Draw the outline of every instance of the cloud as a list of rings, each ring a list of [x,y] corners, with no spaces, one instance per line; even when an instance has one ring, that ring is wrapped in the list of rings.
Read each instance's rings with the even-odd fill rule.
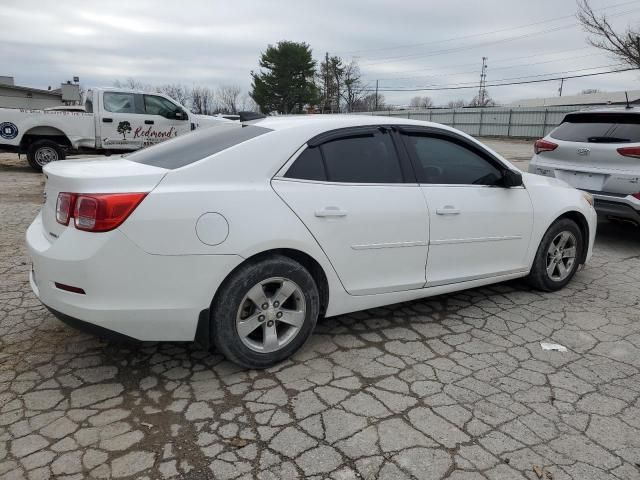
[[[373,87],[377,79],[381,88],[407,88],[434,85],[451,85],[478,81],[482,55],[489,57],[488,81],[589,68],[616,63],[601,52],[586,48],[585,35],[574,18],[575,5],[572,1],[542,0],[527,2],[511,0],[450,0],[446,2],[374,0],[324,1],[284,0],[229,2],[201,0],[184,0],[172,3],[147,0],[119,3],[78,0],[53,3],[45,0],[22,0],[4,8],[0,17],[2,75],[13,75],[19,84],[39,87],[54,86],[78,74],[86,86],[112,85],[114,80],[133,77],[146,83],[181,83],[192,85],[238,84],[246,91],[250,86],[250,70],[257,70],[259,54],[269,45],[283,39],[308,42],[319,60],[327,52],[359,61],[367,83]],[[631,73],[565,81],[565,91],[568,95],[589,87],[607,90],[632,89],[637,84],[638,74]],[[518,98],[555,95],[559,86],[555,83],[491,88],[490,93],[499,101],[508,102]],[[438,105],[455,98],[471,98],[476,92],[476,88],[467,90],[427,92],[389,92],[384,94],[391,103],[405,104],[416,94],[430,95]],[[609,8],[610,13],[628,12],[612,19],[621,28],[640,14],[640,6],[627,4]],[[628,3],[621,0],[592,0],[595,8]]]

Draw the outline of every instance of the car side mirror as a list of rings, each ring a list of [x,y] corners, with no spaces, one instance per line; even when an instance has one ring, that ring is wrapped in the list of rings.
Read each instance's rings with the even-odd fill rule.
[[[503,176],[503,186],[507,188],[518,187],[523,185],[522,177],[521,173],[514,171],[509,169],[504,171]]]

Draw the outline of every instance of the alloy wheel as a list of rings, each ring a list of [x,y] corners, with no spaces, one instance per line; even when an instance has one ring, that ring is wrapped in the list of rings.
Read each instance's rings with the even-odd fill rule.
[[[546,268],[549,278],[555,281],[561,281],[567,278],[572,272],[576,261],[577,243],[575,235],[568,231],[564,231],[556,235],[549,246],[547,253]]]
[[[301,288],[294,282],[288,279],[280,277],[273,277],[262,281],[252,287],[244,297],[241,303],[236,316],[236,329],[240,339],[245,346],[254,351],[262,353],[270,353],[281,349],[292,341],[300,331],[306,318],[306,301]]]

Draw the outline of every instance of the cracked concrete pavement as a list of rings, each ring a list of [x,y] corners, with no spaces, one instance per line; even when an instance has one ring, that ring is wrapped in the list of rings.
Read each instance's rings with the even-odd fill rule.
[[[322,320],[308,345],[292,359],[266,371],[245,371],[189,343],[112,344],[64,326],[42,307],[29,289],[27,275],[30,267],[22,236],[39,207],[42,178],[12,156],[0,158],[0,479],[82,479],[86,478],[187,479],[456,479],[539,479],[536,470],[547,479],[640,479],[640,228],[601,223],[593,259],[565,290],[555,293],[534,292],[521,282],[513,282]],[[567,353],[541,350],[540,341],[556,342],[568,347]]]

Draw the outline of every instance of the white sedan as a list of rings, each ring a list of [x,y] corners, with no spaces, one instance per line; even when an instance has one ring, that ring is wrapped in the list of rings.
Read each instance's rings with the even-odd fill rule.
[[[496,153],[462,132],[441,125],[382,116],[319,116],[272,117],[245,123],[232,123],[198,131],[118,159],[56,162],[45,167],[47,201],[27,232],[27,242],[33,265],[30,280],[34,293],[60,319],[81,328],[149,341],[195,341],[222,352],[228,359],[246,367],[264,368],[291,356],[310,337],[319,316],[331,316],[524,277],[535,287],[547,291],[563,288],[590,257],[597,227],[592,197],[556,179],[522,173]]]

